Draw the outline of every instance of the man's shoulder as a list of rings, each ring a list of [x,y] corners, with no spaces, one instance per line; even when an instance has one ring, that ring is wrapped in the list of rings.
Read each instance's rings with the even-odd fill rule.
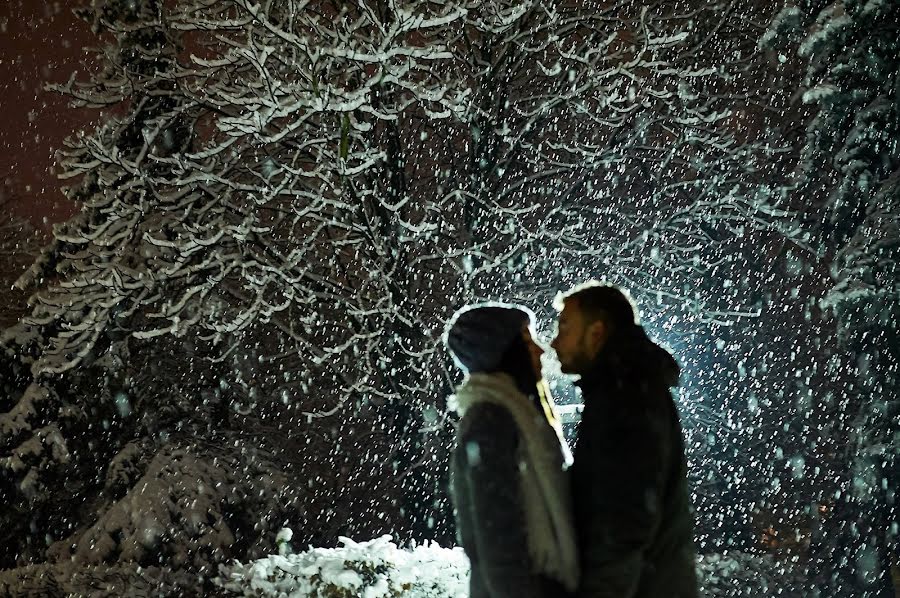
[[[591,428],[624,427],[638,427],[666,422],[674,416],[673,400],[669,391],[661,387],[650,389],[641,388],[637,385],[624,385],[607,393],[598,392],[596,396],[584,393],[585,406],[581,422]]]

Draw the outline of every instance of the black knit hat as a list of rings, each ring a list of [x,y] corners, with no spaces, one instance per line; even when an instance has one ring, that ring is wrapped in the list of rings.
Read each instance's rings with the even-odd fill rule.
[[[522,325],[533,325],[535,315],[527,308],[516,305],[491,302],[467,306],[457,311],[448,322],[444,337],[444,341],[458,366],[468,373],[489,372],[497,368],[510,345],[521,333]]]

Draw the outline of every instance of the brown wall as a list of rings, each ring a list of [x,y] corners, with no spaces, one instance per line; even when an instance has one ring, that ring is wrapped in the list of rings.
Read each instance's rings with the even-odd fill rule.
[[[0,4],[0,192],[14,200],[3,207],[2,217],[11,213],[26,217],[38,227],[46,228],[45,218],[51,223],[65,219],[72,211],[72,206],[59,192],[60,183],[51,172],[54,162],[53,154],[62,144],[64,138],[89,122],[93,115],[85,111],[72,111],[61,96],[42,90],[45,82],[64,82],[75,69],[85,71],[79,63],[85,54],[83,46],[97,43],[88,26],[72,14],[72,7],[84,4],[83,0],[60,0],[53,2],[37,2],[33,0],[3,0]]]

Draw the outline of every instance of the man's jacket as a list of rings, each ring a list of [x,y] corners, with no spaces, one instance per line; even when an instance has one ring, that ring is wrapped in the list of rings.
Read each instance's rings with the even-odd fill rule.
[[[598,357],[593,369],[579,381],[585,403],[574,453],[574,464],[571,470],[574,511],[581,561],[581,582],[578,595],[584,598],[692,598],[698,597],[693,540],[693,520],[690,508],[682,434],[678,415],[668,387],[677,384],[678,368],[670,354],[650,341],[638,326],[628,337],[611,340]]]

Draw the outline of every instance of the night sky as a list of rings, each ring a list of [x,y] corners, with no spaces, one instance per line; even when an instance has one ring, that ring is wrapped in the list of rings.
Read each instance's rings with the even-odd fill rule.
[[[40,226],[65,219],[73,209],[59,190],[61,184],[53,174],[54,152],[61,147],[65,137],[82,127],[95,116],[88,111],[70,109],[63,98],[43,89],[45,82],[64,82],[74,70],[84,70],[81,61],[85,54],[83,46],[97,43],[88,26],[72,14],[72,7],[85,4],[83,0],[38,1],[34,0],[1,0],[0,5],[0,110],[3,124],[0,128],[0,193],[13,199],[11,207],[14,214],[28,217],[33,223]]]

